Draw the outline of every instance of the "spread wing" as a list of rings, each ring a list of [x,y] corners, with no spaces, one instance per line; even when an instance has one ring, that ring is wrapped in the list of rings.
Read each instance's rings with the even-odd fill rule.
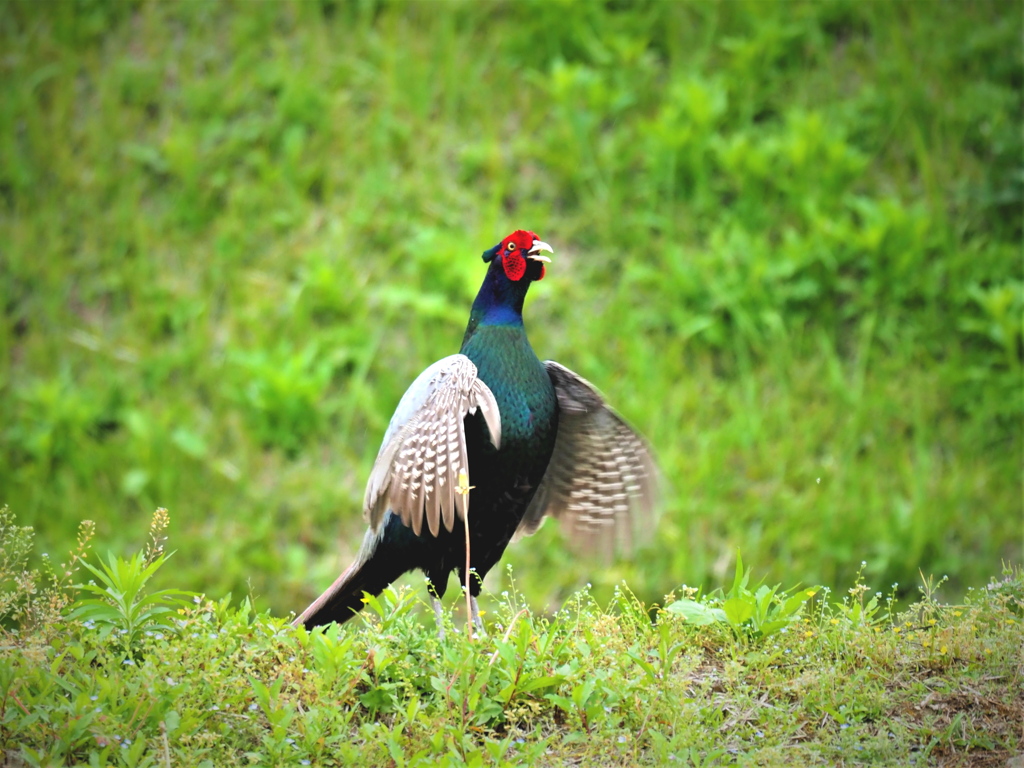
[[[559,405],[559,423],[554,450],[546,473],[515,535],[516,539],[536,532],[547,515],[559,519],[571,541],[579,547],[611,554],[617,546],[628,550],[654,530],[657,495],[657,471],[650,451],[645,442],[604,400],[598,391],[586,380],[554,361],[544,361],[547,371],[554,385]]]
[[[491,390],[477,376],[477,368],[467,356],[456,354],[438,361],[419,375],[403,396],[392,418],[368,481],[364,501],[364,516],[375,531],[389,509],[419,536],[425,519],[430,533],[436,536],[442,522],[449,531],[453,528],[456,514],[463,516],[465,498],[455,492],[460,472],[469,472],[464,421],[465,415],[481,412],[487,425],[492,443],[500,448],[501,427],[499,410]]]

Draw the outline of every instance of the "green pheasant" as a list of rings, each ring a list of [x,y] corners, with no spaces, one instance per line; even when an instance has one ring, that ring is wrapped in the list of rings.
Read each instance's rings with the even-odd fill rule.
[[[650,451],[633,429],[606,404],[591,384],[558,363],[538,360],[527,338],[521,313],[529,285],[544,278],[550,247],[530,231],[517,230],[482,255],[489,266],[472,309],[460,352],[432,364],[408,387],[391,420],[367,484],[363,512],[370,526],[354,563],[295,620],[308,628],[348,619],[363,606],[363,592],[378,594],[403,573],[419,568],[427,576],[437,615],[452,570],[466,583],[466,537],[462,521],[469,505],[469,563],[476,576],[470,583],[472,620],[481,626],[476,602],[482,580],[513,540],[537,530],[547,515],[559,519],[573,539],[589,549],[632,545],[636,533],[651,525],[656,493],[656,473]],[[460,473],[473,485],[470,497],[458,491]]]

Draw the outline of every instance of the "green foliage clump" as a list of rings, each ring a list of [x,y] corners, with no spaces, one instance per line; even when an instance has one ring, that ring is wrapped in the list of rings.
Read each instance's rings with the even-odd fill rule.
[[[698,601],[690,597],[683,597],[666,606],[667,611],[681,615],[685,620],[700,626],[717,622],[727,624],[737,636],[758,639],[773,635],[798,621],[805,604],[820,590],[820,586],[804,589],[780,590],[781,584],[770,587],[762,583],[754,590],[749,589],[750,569],[743,570],[742,557],[737,553],[735,576],[729,591],[723,594],[713,593]]]
[[[5,505],[0,510],[0,636],[15,649],[31,641],[47,640],[71,602],[73,593],[72,578],[78,567],[83,565],[94,533],[93,521],[85,520],[79,526],[76,546],[69,554],[68,560],[55,569],[47,553],[42,554],[43,571],[29,567],[34,541],[34,531],[30,526],[17,526],[15,514]]]
[[[454,630],[447,613],[445,638],[420,619],[416,597],[406,589],[368,597],[362,617],[346,625],[306,630],[227,598],[215,601],[198,596],[133,634],[133,643],[113,642],[104,622],[90,621],[68,603],[44,625],[21,624],[17,644],[7,628],[0,654],[0,747],[9,760],[33,766],[76,764],[124,766],[236,764],[462,766],[581,763],[642,765],[748,763],[831,764],[855,757],[873,765],[996,763],[1019,751],[1024,701],[1007,681],[1021,676],[1024,573],[1010,569],[982,590],[971,590],[962,605],[938,603],[933,582],[925,582],[920,601],[906,612],[857,620],[850,611],[868,589],[859,579],[841,605],[818,598],[814,612],[783,607],[785,627],[692,620],[687,612],[643,604],[622,585],[608,607],[601,607],[585,589],[548,618],[530,610],[514,587],[500,596],[486,635],[474,637]],[[160,563],[162,538],[118,567],[138,583],[148,564]],[[726,601],[754,599],[741,565]],[[24,550],[22,532],[3,538],[0,563]],[[152,605],[159,597],[142,586],[133,605]],[[157,514],[153,530],[158,534],[167,518]]]

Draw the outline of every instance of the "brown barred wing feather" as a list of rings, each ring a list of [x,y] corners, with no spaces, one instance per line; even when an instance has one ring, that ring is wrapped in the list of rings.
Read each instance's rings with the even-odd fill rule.
[[[592,384],[553,360],[544,362],[554,386],[559,403],[559,425],[554,450],[546,473],[516,533],[516,539],[534,533],[548,516],[559,519],[570,541],[578,548],[610,555],[617,549],[629,551],[653,532],[657,499],[657,471],[650,451],[644,440],[609,406]]]

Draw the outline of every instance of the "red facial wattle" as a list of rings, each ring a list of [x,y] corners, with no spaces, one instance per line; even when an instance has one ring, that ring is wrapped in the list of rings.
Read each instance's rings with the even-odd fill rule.
[[[506,276],[513,281],[519,281],[525,273],[527,268],[527,263],[525,258],[521,255],[519,249],[507,253],[503,256],[502,263]]]

